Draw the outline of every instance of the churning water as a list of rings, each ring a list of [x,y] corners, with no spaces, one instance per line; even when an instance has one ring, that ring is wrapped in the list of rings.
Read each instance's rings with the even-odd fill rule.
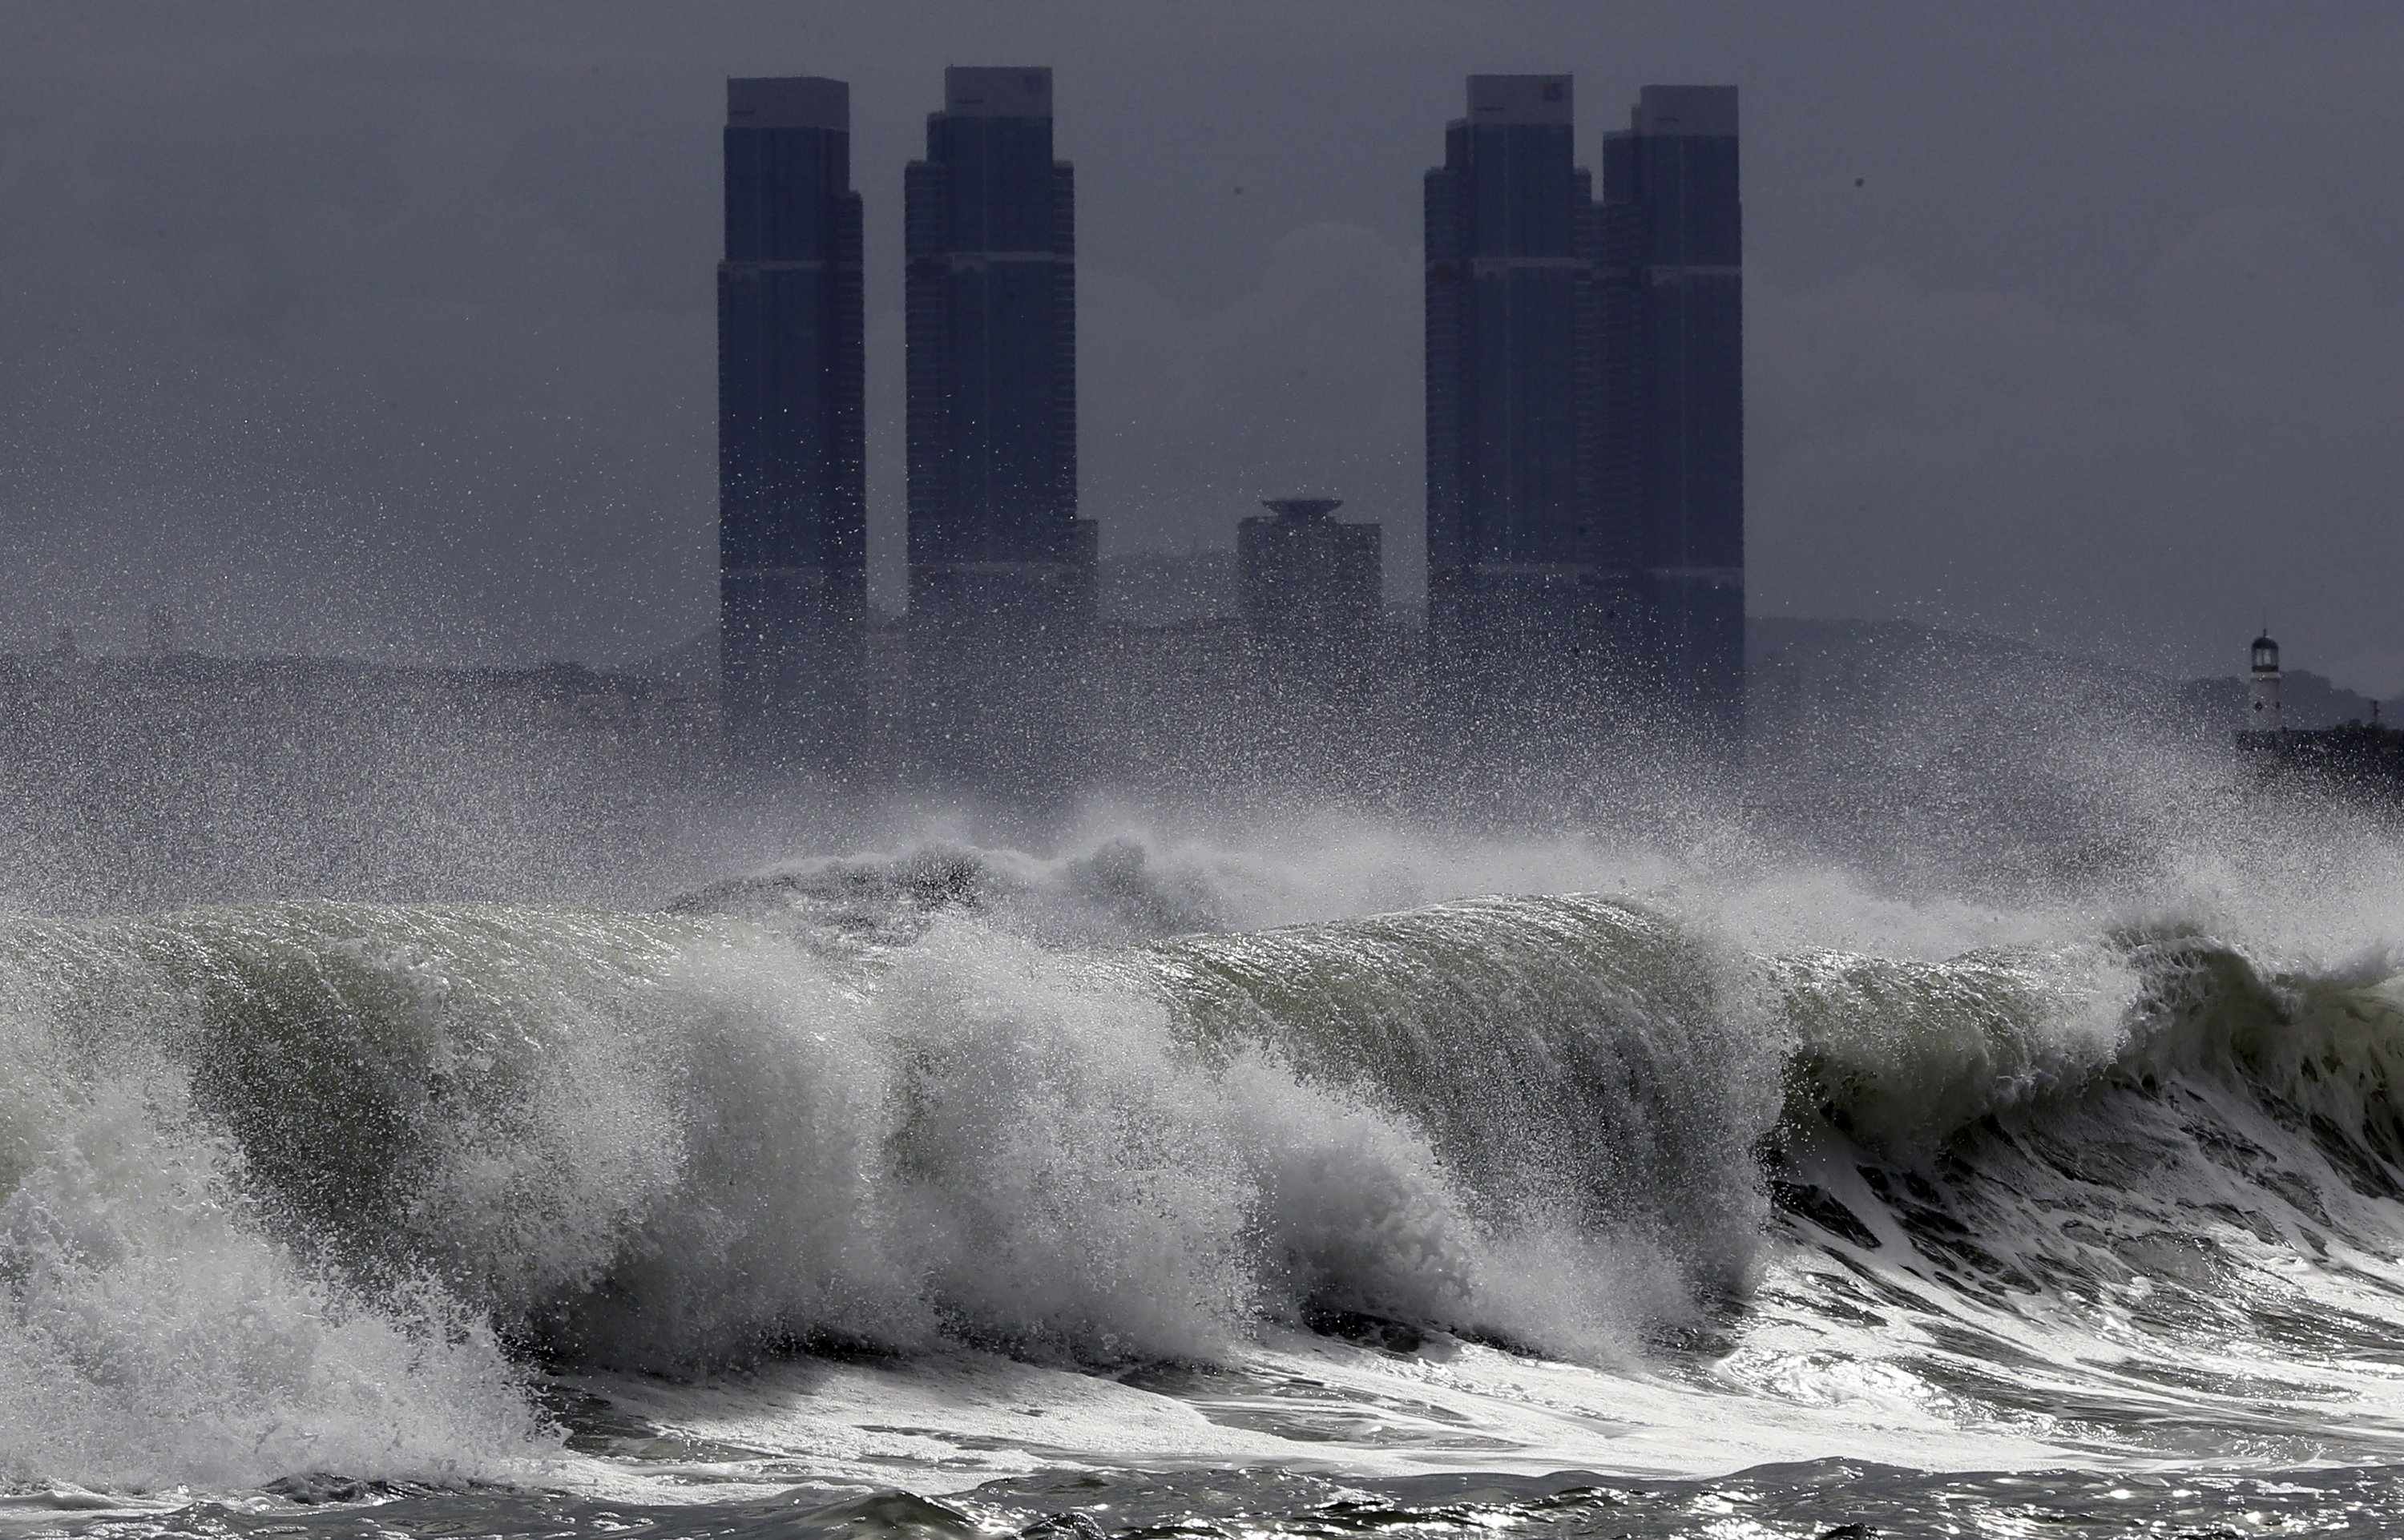
[[[1120,836],[1055,860],[942,843],[801,864],[640,914],[528,907],[276,903],[108,919],[0,919],[0,1529],[11,1533],[1344,1533],[1522,1529],[1602,1534],[2383,1533],[2403,1528],[2404,1235],[2404,869],[2372,835],[2303,855],[2191,851],[2073,902],[1879,893],[1831,868],[1360,837],[1262,854]]]

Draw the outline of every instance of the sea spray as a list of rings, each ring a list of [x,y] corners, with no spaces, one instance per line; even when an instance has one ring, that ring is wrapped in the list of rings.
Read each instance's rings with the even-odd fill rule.
[[[1667,1375],[1740,1421],[1840,1414],[1915,1438],[2016,1438],[2058,1450],[2202,1449],[2230,1417],[2275,1428],[2280,1459],[2384,1435],[2269,1408],[2313,1377],[2376,1403],[2359,1365],[2391,1323],[2366,1279],[2397,1252],[2398,987],[2374,949],[2333,968],[2217,940],[2213,926],[1917,908],[1802,872],[1745,894],[1491,897],[1269,930],[1228,930],[1265,890],[1256,871],[1213,889],[1208,861],[984,859],[957,848],[759,886],[666,916],[450,905],[273,904],[105,921],[7,921],[6,1264],[9,1473],[19,1478],[242,1484],[307,1470],[439,1479],[509,1471],[545,1447],[529,1376],[625,1388],[634,1370],[721,1385],[794,1352],[935,1365],[992,1351],[1105,1389],[1235,1374],[1305,1327],[1403,1353],[1391,1373],[1426,1378],[1465,1339],[1611,1374],[1627,1396]],[[2248,1390],[2257,1343],[2295,1356],[2297,1384]],[[2146,1379],[2149,1355],[2201,1365],[2191,1385]],[[844,1440],[902,1438],[868,1408]]]
[[[272,1236],[245,1200],[239,1152],[189,1124],[173,1085],[157,1076],[118,1076],[76,1087],[11,1073],[17,1086],[2,1127],[15,1178],[0,1208],[0,1479],[140,1490],[189,1484],[231,1491],[301,1472],[331,1470],[365,1479],[503,1479],[533,1473],[556,1444],[527,1399],[524,1373],[504,1356],[489,1323],[428,1279],[391,1281],[371,1295],[325,1272]]]
[[[739,919],[299,903],[19,930],[13,990],[101,1056],[140,1050],[173,1067],[188,1119],[239,1158],[230,1181],[279,1243],[369,1294],[431,1278],[510,1338],[557,1362],[691,1369],[813,1340],[915,1349],[946,1337],[1095,1363],[1223,1351],[1256,1321],[1301,1322],[1341,1311],[1507,1337],[1572,1356],[1620,1355],[1690,1310],[1693,1289],[1740,1279],[1758,1216],[1741,1170],[1756,1115],[1708,996],[1678,981],[1705,959],[1631,909],[1559,903],[1259,943],[1318,953],[1333,973],[1296,987],[1332,991],[1309,1020],[1234,1022],[1226,995],[1172,987],[1194,950],[1063,954],[969,917],[934,917],[915,943],[867,964],[835,962]],[[1499,1302],[1545,1267],[1562,1279],[1560,1308]],[[1479,956],[1492,976],[1472,987],[1459,972]],[[109,1001],[148,1002],[120,1020]]]
[[[1268,1046],[1309,1084],[1340,1087],[1424,1134],[1487,1219],[1490,1240],[1525,1251],[1610,1239],[1586,1256],[1591,1278],[1561,1297],[1616,1298],[1633,1333],[1686,1318],[1698,1296],[1740,1293],[1751,1268],[1763,1215],[1754,1150],[1773,1127],[1785,1038],[1777,1018],[1755,1010],[1741,963],[1655,911],[1620,900],[1564,896],[1461,901],[1407,913],[1232,936],[1196,937],[1145,947],[1138,962],[1188,1021],[1220,1040]],[[1666,1290],[1633,1286],[1632,1270],[1676,1283]],[[1558,1339],[1558,1331],[1521,1321],[1534,1340]]]

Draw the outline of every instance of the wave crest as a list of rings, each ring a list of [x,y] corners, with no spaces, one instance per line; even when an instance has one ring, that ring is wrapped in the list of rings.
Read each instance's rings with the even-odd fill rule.
[[[1831,1245],[1866,1247],[2001,1197],[1847,1172],[1924,1170],[1974,1185],[1986,1155],[2107,1169],[2114,1098],[2186,1096],[2187,1118],[2291,1127],[2363,1191],[2404,1192],[2404,1001],[2382,958],[2326,973],[2272,970],[2207,935],[2173,928],[1922,961],[1812,949],[1755,958],[1663,909],[1594,895],[1480,899],[1285,929],[1150,939],[1014,934],[1003,904],[958,898],[985,876],[830,878],[863,921],[839,945],[797,945],[790,892],[734,916],[287,903],[82,924],[11,921],[5,953],[10,1089],[0,1093],[0,1356],[19,1392],[76,1410],[49,1421],[9,1405],[0,1465],[133,1483],[204,1467],[241,1482],[327,1463],[275,1429],[425,1428],[423,1441],[331,1457],[351,1474],[406,1473],[466,1446],[538,1450],[544,1438],[504,1346],[580,1365],[680,1370],[808,1342],[913,1350],[951,1339],[1076,1364],[1214,1355],[1265,1323],[1451,1331],[1595,1362],[1625,1359],[1745,1299],[1775,1223],[1763,1166],[1779,1167],[1789,1223],[1823,1223]],[[185,1446],[235,1393],[221,1458]],[[2035,1279],[1997,1242],[1985,1279]],[[2157,1117],[2161,1141],[2222,1138]],[[1101,880],[1070,862],[1041,882]],[[1147,893],[1139,862],[1109,879]]]

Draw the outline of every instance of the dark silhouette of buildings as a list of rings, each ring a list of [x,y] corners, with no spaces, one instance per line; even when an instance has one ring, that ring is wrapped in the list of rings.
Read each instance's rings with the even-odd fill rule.
[[[730,79],[724,140],[725,258],[719,270],[721,707],[731,743],[750,756],[832,763],[855,749],[861,731],[865,595],[861,201],[849,188],[848,89],[845,82],[814,77]]]
[[[1630,729],[1666,722],[1733,747],[1742,726],[1744,667],[1740,242],[1734,88],[1646,87],[1628,130],[1603,139],[1603,199],[1577,163],[1569,76],[1476,76],[1425,187],[1428,617],[1423,647],[1385,613],[1377,526],[1332,520],[1332,499],[1283,499],[1239,531],[1237,617],[1153,638],[1122,623],[1097,632],[1097,527],[1077,508],[1073,175],[1055,155],[1052,74],[1042,67],[952,68],[906,184],[907,622],[871,623],[866,597],[860,198],[849,189],[847,88],[818,78],[731,79],[726,134],[726,259],[720,272],[722,708],[731,745],[748,755],[1040,807],[1090,779],[1143,702],[1188,701],[1184,720],[1299,723],[1267,756],[1345,760],[1363,732],[1395,739],[1394,759],[1507,805],[1514,779],[1554,798],[1569,771],[1593,770]],[[1155,652],[1162,690],[1118,678]]]
[[[1588,174],[1574,165],[1572,83],[1568,76],[1471,76],[1467,116],[1447,126],[1445,164],[1425,175],[1426,370],[1430,686],[1433,730],[1477,760],[1488,751],[1525,758],[1604,695],[1602,674],[1626,609],[1628,563],[1600,507],[1595,463],[1600,356],[1596,292],[1597,225]]]
[[[1599,440],[1602,506],[1631,549],[1646,621],[1643,657],[1665,707],[1732,743],[1743,727],[1744,552],[1741,256],[1736,87],[1644,87],[1628,130],[1604,136],[1600,279],[1603,385]]]
[[[926,158],[906,168],[908,553],[914,713],[924,764],[940,778],[1022,793],[1059,776],[1059,693],[1080,667],[1095,601],[1096,526],[1077,517],[1073,200],[1071,166],[1054,158],[1052,77],[1048,68],[947,68],[944,109],[929,117]]]
[[[1431,711],[1435,733],[1464,746],[1474,773],[1484,759],[1547,763],[1627,721],[1665,720],[1732,747],[1741,728],[1743,679],[1741,349],[1735,89],[1646,87],[1630,130],[1606,137],[1603,203],[1574,161],[1572,82],[1567,76],[1470,77],[1468,116],[1447,126],[1447,162],[1426,175],[1426,368]]]

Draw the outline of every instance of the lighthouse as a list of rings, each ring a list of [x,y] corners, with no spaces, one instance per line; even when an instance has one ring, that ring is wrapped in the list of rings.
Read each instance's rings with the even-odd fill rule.
[[[2243,719],[2234,735],[2238,760],[2254,791],[2282,791],[2308,785],[2351,796],[2372,798],[2381,805],[2404,807],[2404,730],[2381,725],[2374,717],[2369,725],[2357,721],[2332,727],[2288,730],[2284,718],[2278,647],[2266,632],[2252,642],[2249,690]]]
[[[2284,733],[2278,646],[2266,633],[2258,636],[2251,645],[2251,668],[2248,704],[2241,733],[2272,738]]]

